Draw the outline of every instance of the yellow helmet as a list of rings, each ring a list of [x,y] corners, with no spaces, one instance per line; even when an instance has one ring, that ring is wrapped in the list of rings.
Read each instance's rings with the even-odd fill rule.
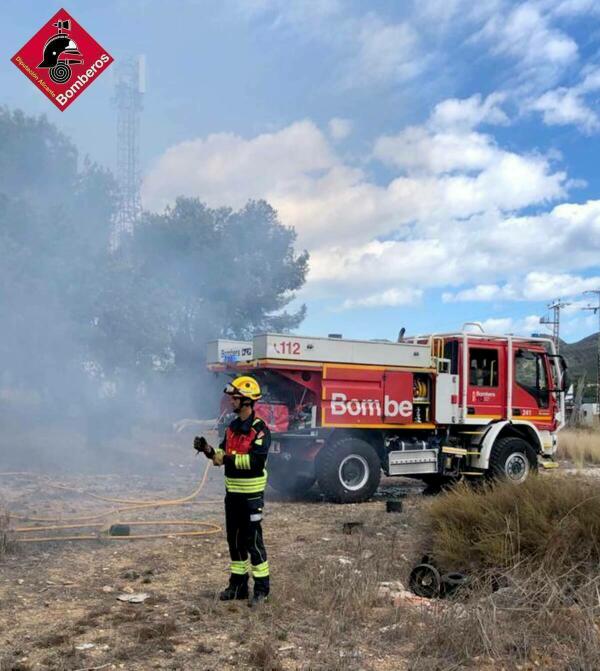
[[[250,400],[255,401],[260,399],[262,395],[260,385],[253,377],[247,376],[239,376],[224,388],[224,393],[231,395],[238,395]]]

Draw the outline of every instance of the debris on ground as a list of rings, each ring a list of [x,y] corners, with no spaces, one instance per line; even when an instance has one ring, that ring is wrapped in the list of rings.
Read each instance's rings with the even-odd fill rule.
[[[147,593],[134,593],[130,594],[124,593],[117,596],[117,600],[124,602],[133,603],[135,604],[142,603],[147,600],[151,595]]]
[[[379,583],[378,594],[379,599],[392,604],[393,606],[397,608],[404,604],[423,606],[430,607],[434,603],[432,599],[418,596],[406,589],[402,582],[398,581],[392,581],[390,582],[383,582]]]

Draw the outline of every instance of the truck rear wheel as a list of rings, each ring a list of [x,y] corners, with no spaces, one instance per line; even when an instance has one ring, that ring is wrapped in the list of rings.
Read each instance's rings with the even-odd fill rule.
[[[489,464],[489,474],[491,478],[506,480],[515,484],[521,484],[529,477],[530,473],[537,471],[537,457],[531,445],[521,438],[510,436],[497,440],[492,447]]]
[[[316,466],[317,478],[321,491],[329,501],[341,503],[367,501],[373,494],[379,485],[381,474],[381,463],[379,457],[372,446],[362,439],[347,436],[338,439],[323,448],[318,456]]]

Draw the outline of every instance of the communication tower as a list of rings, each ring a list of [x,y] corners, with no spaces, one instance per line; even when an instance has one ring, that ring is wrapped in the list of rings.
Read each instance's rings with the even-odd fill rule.
[[[115,90],[113,100],[117,110],[117,178],[120,195],[119,209],[116,216],[112,239],[112,247],[117,247],[122,236],[131,233],[141,212],[140,189],[140,125],[145,89],[145,55],[120,60],[115,67]]]

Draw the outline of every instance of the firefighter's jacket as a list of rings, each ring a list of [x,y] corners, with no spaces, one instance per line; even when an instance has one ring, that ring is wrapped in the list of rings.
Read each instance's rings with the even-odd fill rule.
[[[267,480],[266,462],[271,440],[270,432],[264,421],[253,414],[243,422],[239,417],[233,420],[227,430],[225,436],[218,449],[224,451],[225,488],[227,492],[239,494],[255,494],[264,492]]]

